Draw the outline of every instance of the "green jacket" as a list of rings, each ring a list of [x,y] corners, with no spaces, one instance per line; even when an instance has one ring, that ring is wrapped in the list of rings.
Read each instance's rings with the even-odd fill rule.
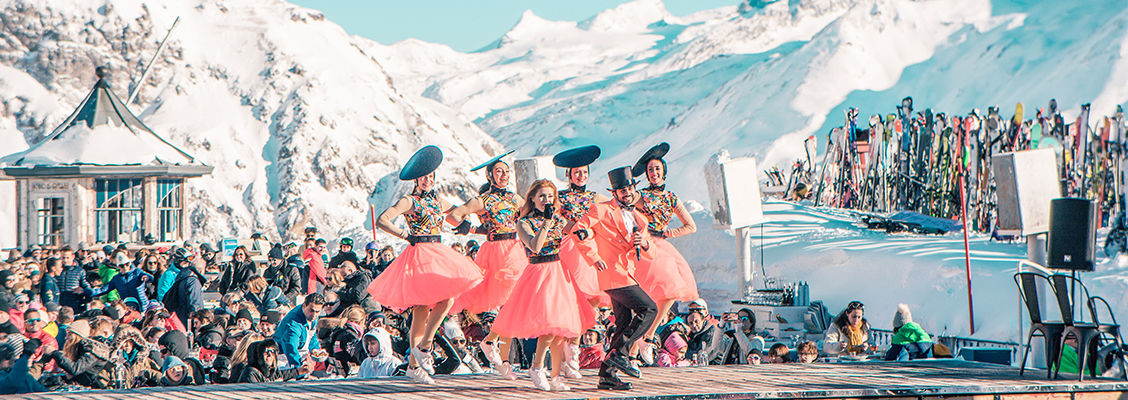
[[[1060,372],[1075,374],[1079,373],[1079,362],[1077,350],[1071,346],[1066,345],[1060,361]],[[1099,374],[1103,373],[1103,367],[1099,361],[1097,364],[1097,373]]]
[[[896,332],[891,340],[892,344],[901,344],[899,345],[914,343],[931,343],[931,339],[928,333],[925,332],[920,325],[913,322],[909,322],[904,325]]]
[[[109,266],[108,264],[100,264],[97,274],[103,278],[103,286],[108,285],[111,279],[118,274],[118,270]],[[105,302],[111,302],[120,298],[117,290],[113,290],[103,296]]]

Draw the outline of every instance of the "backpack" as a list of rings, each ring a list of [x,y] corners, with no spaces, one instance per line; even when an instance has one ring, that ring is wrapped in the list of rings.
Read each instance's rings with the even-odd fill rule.
[[[176,280],[166,293],[161,301],[166,309],[174,311],[182,309],[181,289],[181,285],[183,285],[183,280]]]

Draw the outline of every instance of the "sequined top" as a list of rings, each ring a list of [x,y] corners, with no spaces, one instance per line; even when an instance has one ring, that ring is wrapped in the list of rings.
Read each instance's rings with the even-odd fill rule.
[[[560,246],[563,235],[563,230],[568,221],[558,214],[553,214],[552,218],[556,221],[555,225],[551,231],[547,234],[545,241],[539,252],[534,254],[531,250],[526,247],[526,256],[542,256],[558,254],[560,250]],[[534,231],[534,237],[539,233],[547,220],[544,216],[533,215],[537,213],[531,213],[519,220],[528,224]]]
[[[413,202],[412,210],[404,214],[410,234],[415,236],[438,235],[441,233],[441,228],[444,221],[440,199],[433,197],[423,197],[415,195],[409,195]]]
[[[637,209],[648,218],[648,229],[655,231],[664,232],[668,227],[679,201],[677,195],[672,192],[663,189],[659,190],[647,188],[639,191],[641,198],[641,206]]]
[[[491,234],[516,233],[517,205],[517,199],[514,193],[507,191],[502,192],[498,191],[491,191],[483,194],[479,197],[483,205],[484,213],[480,217],[484,225],[489,226]]]
[[[591,191],[581,191],[573,189],[559,191],[559,204],[558,213],[567,220],[574,223],[584,216],[595,202],[597,194]]]

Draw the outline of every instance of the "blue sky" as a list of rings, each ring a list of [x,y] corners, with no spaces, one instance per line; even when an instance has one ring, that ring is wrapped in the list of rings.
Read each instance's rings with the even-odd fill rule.
[[[482,48],[500,37],[514,25],[525,10],[531,10],[540,17],[551,20],[579,21],[626,2],[621,0],[481,0],[460,1],[446,0],[289,0],[296,4],[321,11],[332,21],[340,25],[350,34],[358,35],[385,44],[390,44],[409,38],[415,38],[430,42],[446,44],[459,51],[468,52]],[[740,0],[663,0],[669,13],[679,16],[702,10],[739,4]]]

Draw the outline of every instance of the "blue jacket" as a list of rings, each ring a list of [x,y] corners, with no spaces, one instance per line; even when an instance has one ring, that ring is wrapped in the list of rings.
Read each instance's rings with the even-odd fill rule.
[[[47,392],[48,390],[29,374],[29,355],[24,355],[14,362],[8,371],[0,371],[0,395],[21,394],[40,392]]]
[[[164,295],[173,285],[180,270],[179,267],[170,265],[169,266],[159,279],[157,287],[157,300],[163,302]]]
[[[308,321],[300,305],[290,311],[278,324],[273,337],[279,346],[279,350],[287,357],[290,369],[301,365],[300,351],[320,349],[320,344],[315,335],[309,333],[316,327],[317,321],[316,317],[313,321]]]
[[[99,296],[116,289],[120,297],[123,299],[132,297],[136,299],[142,304],[148,304],[149,300],[145,291],[145,282],[141,279],[146,276],[148,281],[154,280],[151,275],[135,267],[127,273],[118,273],[106,284],[96,289],[92,289],[88,288],[84,289],[84,294],[90,297]]]

